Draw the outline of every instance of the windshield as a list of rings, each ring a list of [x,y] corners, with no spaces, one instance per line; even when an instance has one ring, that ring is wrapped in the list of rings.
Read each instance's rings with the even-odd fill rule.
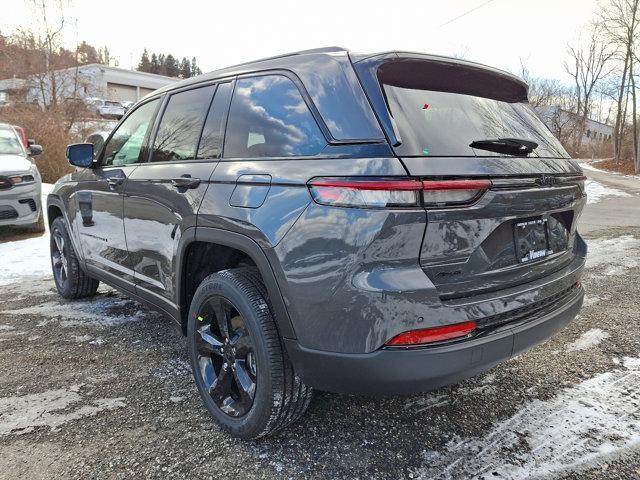
[[[482,96],[462,84],[454,86],[447,91],[437,91],[405,85],[401,86],[386,84],[383,79],[383,87],[389,108],[402,142],[395,150],[398,155],[407,156],[510,156],[506,153],[498,153],[495,149],[473,148],[469,145],[476,141],[476,146],[487,145],[487,140],[504,139],[520,139],[539,145],[528,155],[540,157],[567,158],[568,154],[535,113],[528,103],[510,98],[503,101],[497,99]]]
[[[0,155],[6,154],[19,155],[24,155],[24,150],[19,138],[13,129],[5,128],[0,127]]]

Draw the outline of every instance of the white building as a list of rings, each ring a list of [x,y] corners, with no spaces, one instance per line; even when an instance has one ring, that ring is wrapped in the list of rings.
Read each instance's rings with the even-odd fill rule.
[[[575,114],[558,107],[546,106],[536,108],[537,113],[550,130],[557,136],[562,136],[559,130],[570,131],[580,124],[580,118]],[[591,119],[587,119],[584,128],[582,141],[582,145],[595,144],[604,142],[610,140],[613,134],[614,127],[610,125]]]
[[[179,79],[149,73],[123,69],[99,64],[89,64],[81,66],[55,71],[53,77],[49,75],[33,75],[23,79],[16,78],[0,80],[0,105],[9,103],[13,101],[24,100],[42,105],[49,104],[54,93],[58,99],[77,99],[98,98],[120,102],[127,101],[135,101],[155,90],[179,80]]]

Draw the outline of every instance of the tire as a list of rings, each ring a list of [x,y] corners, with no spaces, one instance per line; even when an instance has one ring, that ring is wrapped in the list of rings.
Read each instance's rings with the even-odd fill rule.
[[[263,282],[255,267],[242,267],[211,274],[203,280],[196,291],[190,306],[187,329],[187,338],[189,357],[198,390],[207,410],[223,429],[236,438],[255,439],[269,434],[290,424],[302,416],[311,401],[312,389],[301,382],[285,352],[273,317],[272,310]],[[224,340],[223,324],[227,325],[229,342]]]
[[[55,285],[60,295],[67,299],[76,299],[88,297],[95,295],[99,285],[99,281],[90,277],[82,270],[70,239],[63,217],[56,217],[51,225],[50,247],[52,267]]]

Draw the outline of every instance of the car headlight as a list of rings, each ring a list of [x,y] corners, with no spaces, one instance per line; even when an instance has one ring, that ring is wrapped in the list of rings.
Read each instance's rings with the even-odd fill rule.
[[[13,185],[18,185],[26,183],[31,183],[35,181],[38,177],[38,173],[35,168],[31,168],[28,172],[24,174],[11,176],[9,179]]]

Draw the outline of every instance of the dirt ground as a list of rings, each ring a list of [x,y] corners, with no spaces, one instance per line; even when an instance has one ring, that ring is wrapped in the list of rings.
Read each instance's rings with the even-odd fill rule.
[[[602,226],[596,219],[607,216],[623,198],[640,223],[640,192],[617,182],[614,176],[598,173],[598,198],[587,205],[589,258],[583,281],[587,293],[584,308],[573,323],[545,343],[480,376],[434,392],[410,397],[367,398],[317,393],[305,417],[285,431],[253,443],[231,440],[209,419],[197,395],[186,356],[184,338],[170,321],[103,285],[93,300],[65,302],[56,293],[50,275],[14,278],[0,285],[0,478],[314,478],[498,478],[627,479],[640,477],[640,227],[633,222]]]

